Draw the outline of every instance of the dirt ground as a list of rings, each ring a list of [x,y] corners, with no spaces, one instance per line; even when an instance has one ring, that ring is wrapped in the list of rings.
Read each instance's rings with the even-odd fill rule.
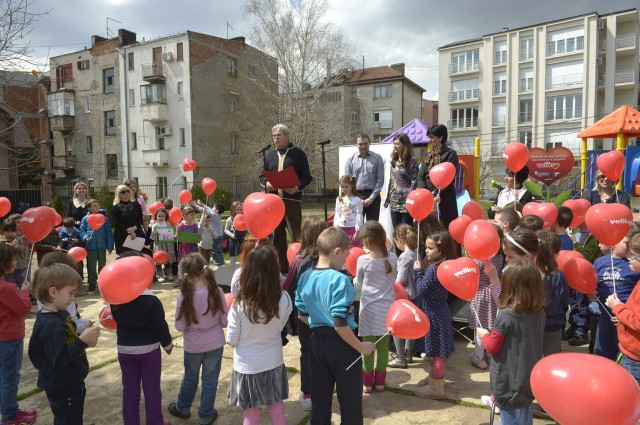
[[[472,367],[470,363],[471,344],[460,336],[456,336],[456,352],[448,359],[446,369],[446,390],[447,400],[441,401],[424,400],[413,395],[414,384],[425,376],[421,361],[415,362],[407,369],[388,369],[387,390],[383,393],[376,393],[363,396],[363,408],[366,424],[445,424],[450,425],[489,424],[489,409],[481,405],[480,396],[489,393],[489,372]],[[109,425],[122,423],[121,410],[122,389],[120,368],[117,361],[116,334],[103,328],[97,348],[87,349],[91,370],[86,380],[87,394],[85,404],[85,424]],[[191,409],[192,417],[187,420],[170,417],[166,408],[169,403],[176,401],[183,373],[183,354],[181,334],[173,327],[175,307],[178,290],[171,287],[171,283],[157,284],[152,289],[163,302],[168,323],[176,346],[171,355],[163,355],[162,389],[164,414],[175,424],[198,424],[197,411],[199,403],[199,391]],[[27,331],[19,394],[21,408],[38,409],[38,424],[53,424],[53,418],[45,394],[37,389],[37,373],[27,356],[28,342],[36,316],[36,306],[26,320]],[[303,411],[297,399],[300,393],[299,360],[299,344],[296,337],[289,337],[290,343],[284,347],[285,363],[289,370],[289,398],[285,403],[288,424],[304,424],[309,422],[309,412]],[[226,395],[233,366],[233,349],[225,347],[215,406],[219,413],[217,424],[242,424],[242,412],[238,407],[229,407]],[[104,304],[99,295],[83,295],[86,284],[77,299],[81,315],[96,321]],[[233,268],[223,268],[216,272],[220,284],[228,284]],[[337,399],[334,397],[333,423],[340,424]],[[263,412],[261,424],[271,423],[266,408]],[[554,423],[550,420],[535,419],[534,424]],[[141,414],[144,419],[144,402],[141,401]],[[574,347],[562,346],[568,350],[575,351]],[[580,347],[578,351],[586,351],[586,347]]]

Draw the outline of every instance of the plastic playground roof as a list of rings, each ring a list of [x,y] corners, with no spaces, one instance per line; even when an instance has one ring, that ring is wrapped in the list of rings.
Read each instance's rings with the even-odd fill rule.
[[[616,138],[620,132],[627,136],[635,137],[640,136],[640,111],[633,109],[625,104],[588,128],[578,134],[577,138]]]
[[[381,143],[391,143],[397,135],[403,133],[407,134],[413,145],[424,145],[428,144],[430,139],[427,135],[428,127],[425,123],[416,118],[411,121],[407,124],[396,131],[381,141]]]

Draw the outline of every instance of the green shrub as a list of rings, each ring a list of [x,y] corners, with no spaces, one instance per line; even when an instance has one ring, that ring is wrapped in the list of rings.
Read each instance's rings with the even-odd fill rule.
[[[216,203],[222,203],[227,211],[230,209],[231,204],[233,200],[233,195],[232,191],[229,187],[223,186],[218,186],[212,196],[209,196],[208,205],[211,206]],[[204,192],[200,184],[194,184],[191,189],[192,197],[194,201],[200,199],[203,203],[207,203],[207,196]]]
[[[55,209],[61,217],[65,217],[66,210],[63,204],[61,195],[59,193],[54,196],[52,200],[51,207]]]
[[[112,214],[114,194],[107,186],[103,186],[99,188],[90,188],[89,197],[97,200],[100,204],[100,208],[106,210],[110,221],[112,221]]]

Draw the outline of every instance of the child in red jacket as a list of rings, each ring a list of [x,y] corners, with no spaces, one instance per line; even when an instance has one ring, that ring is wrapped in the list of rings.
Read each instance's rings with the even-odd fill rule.
[[[20,377],[19,373],[23,356],[25,329],[25,317],[31,312],[31,304],[29,293],[31,287],[29,282],[25,282],[19,291],[15,284],[4,281],[4,275],[13,272],[17,264],[16,251],[11,244],[1,243],[0,248],[0,371],[0,387],[2,391],[0,397],[0,411],[2,418],[2,424],[10,425],[21,424],[33,424],[36,420],[36,412],[19,409],[17,398]]]
[[[605,303],[612,311],[619,322],[617,326],[618,342],[618,347],[621,353],[621,365],[630,372],[640,385],[640,286],[637,282],[634,288],[626,303],[620,301],[615,293],[607,298]],[[632,272],[640,272],[640,234],[635,234],[628,244],[628,253],[629,265]]]

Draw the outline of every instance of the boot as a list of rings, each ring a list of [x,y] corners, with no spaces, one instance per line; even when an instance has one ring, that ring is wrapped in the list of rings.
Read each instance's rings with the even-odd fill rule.
[[[363,371],[363,392],[367,394],[371,393],[373,389],[374,384],[375,372],[374,371],[368,372]]]
[[[408,364],[412,364],[413,362],[413,360],[412,355],[410,350],[407,350],[405,354],[406,361]]]
[[[388,367],[405,369],[408,367],[406,357],[403,355],[398,355],[388,363]]]
[[[417,389],[415,392],[419,397],[433,399],[441,399],[445,398],[444,387],[445,382],[444,378],[440,379],[436,379],[429,375],[427,379],[428,383],[428,386],[424,386]]]
[[[376,370],[375,373],[375,390],[378,392],[384,392],[385,388],[386,372],[381,372]]]

